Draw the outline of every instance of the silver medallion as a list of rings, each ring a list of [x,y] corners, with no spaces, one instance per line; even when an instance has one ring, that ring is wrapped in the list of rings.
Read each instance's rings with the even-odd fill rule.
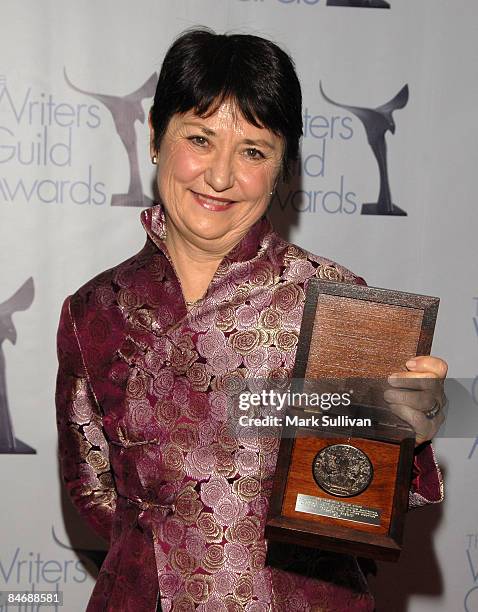
[[[371,483],[373,476],[373,466],[367,455],[361,450],[354,446],[347,444],[335,444],[326,447],[317,453],[312,464],[313,475],[316,482],[323,490],[332,495],[340,497],[350,497],[362,493]]]

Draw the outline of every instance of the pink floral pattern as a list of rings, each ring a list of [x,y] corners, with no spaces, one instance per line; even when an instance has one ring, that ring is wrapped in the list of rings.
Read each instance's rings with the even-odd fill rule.
[[[248,377],[288,381],[294,361],[307,281],[311,276],[348,282],[363,282],[344,268],[283,241],[262,218],[222,262],[204,299],[187,312],[179,284],[163,242],[165,225],[160,205],[142,212],[142,221],[149,238],[139,254],[90,281],[64,302],[58,334],[59,367],[56,396],[60,459],[64,482],[78,510],[98,533],[111,542],[86,612],[122,612],[191,611],[212,612],[371,611],[374,604],[354,559],[345,555],[323,557],[321,551],[307,551],[307,563],[315,563],[311,574],[295,572],[288,547],[284,556],[290,572],[266,563],[264,528],[278,448],[278,438],[231,434],[227,421],[235,406],[229,401],[246,388]],[[413,505],[441,500],[441,480],[429,446],[416,458]],[[334,568],[325,577],[317,567]],[[305,563],[300,554],[294,562]]]

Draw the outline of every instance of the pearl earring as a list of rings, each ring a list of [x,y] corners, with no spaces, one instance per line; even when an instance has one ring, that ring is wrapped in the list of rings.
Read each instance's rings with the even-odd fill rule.
[[[157,165],[157,156],[155,155],[153,155],[151,159],[151,161],[153,165]]]

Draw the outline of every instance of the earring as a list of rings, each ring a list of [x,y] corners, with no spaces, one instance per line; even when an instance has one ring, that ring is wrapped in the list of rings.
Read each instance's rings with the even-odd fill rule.
[[[269,194],[271,197],[274,193],[274,191],[270,191]]]
[[[157,165],[157,155],[153,155],[151,159],[151,161],[153,165]]]

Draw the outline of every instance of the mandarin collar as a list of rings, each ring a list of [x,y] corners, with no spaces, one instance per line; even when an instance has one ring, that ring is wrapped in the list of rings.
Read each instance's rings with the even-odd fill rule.
[[[231,263],[249,261],[258,255],[260,251],[267,247],[269,241],[267,238],[273,234],[273,229],[270,221],[267,216],[263,216],[251,226],[249,230],[236,246],[226,255],[225,259]],[[142,211],[140,215],[141,222],[148,236],[165,255],[169,257],[167,248],[165,243],[166,231],[166,220],[164,210],[162,204],[157,204],[147,209]]]

